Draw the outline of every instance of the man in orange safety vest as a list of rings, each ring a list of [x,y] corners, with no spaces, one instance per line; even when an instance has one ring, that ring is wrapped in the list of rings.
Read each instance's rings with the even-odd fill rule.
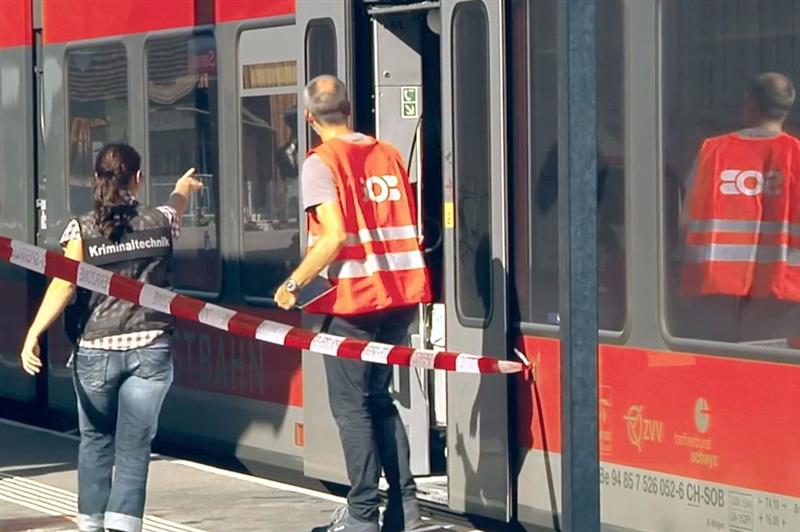
[[[308,312],[326,314],[322,330],[331,334],[390,344],[405,343],[419,304],[431,300],[429,277],[417,233],[414,197],[402,159],[393,146],[352,130],[348,125],[350,104],[344,84],[333,76],[322,75],[310,81],[305,90],[306,119],[323,141],[310,151],[301,171],[301,191],[308,224],[308,250],[304,260],[277,291],[274,300],[284,310],[294,307],[299,290],[321,273],[325,273],[336,289],[305,307]],[[391,366],[335,357],[324,357],[330,406],[338,427],[351,486],[347,505],[336,512],[327,530],[338,532],[377,532],[379,528],[379,480],[382,468],[389,483],[389,500],[382,530],[410,530],[421,523],[416,497],[416,487],[410,470],[408,437],[388,390],[392,374]]]

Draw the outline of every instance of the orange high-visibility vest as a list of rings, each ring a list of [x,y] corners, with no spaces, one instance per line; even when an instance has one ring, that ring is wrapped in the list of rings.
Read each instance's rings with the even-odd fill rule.
[[[692,187],[689,193],[682,286],[686,295],[722,295],[775,298],[800,302],[800,140],[784,133],[772,138],[744,138],[733,133],[705,140],[701,149]]]
[[[393,147],[367,136],[365,142],[353,143],[334,138],[323,143],[308,153],[318,155],[332,172],[347,234],[346,243],[326,272],[337,290],[306,307],[309,312],[336,315],[355,315],[386,309],[413,305],[431,300],[429,277],[417,232],[414,196],[401,157]],[[313,213],[308,214],[309,249],[322,234],[323,228]]]

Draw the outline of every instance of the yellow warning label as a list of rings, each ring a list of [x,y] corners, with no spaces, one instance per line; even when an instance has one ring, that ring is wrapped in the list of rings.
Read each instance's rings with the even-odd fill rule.
[[[444,202],[444,219],[443,224],[446,229],[454,228],[455,224],[454,206],[454,202]]]

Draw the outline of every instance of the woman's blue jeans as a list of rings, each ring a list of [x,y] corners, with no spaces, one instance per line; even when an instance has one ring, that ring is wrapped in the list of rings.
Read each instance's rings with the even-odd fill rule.
[[[173,379],[173,367],[168,337],[164,337],[144,348],[121,351],[109,351],[79,348],[74,360],[74,384],[78,401],[80,440],[78,466],[79,505],[78,528],[84,532],[101,532],[105,529],[127,532],[139,532],[142,527],[151,444],[157,430],[159,414],[165,397]]]

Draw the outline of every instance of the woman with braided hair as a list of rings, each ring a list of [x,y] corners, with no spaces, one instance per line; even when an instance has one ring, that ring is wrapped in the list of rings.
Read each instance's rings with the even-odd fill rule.
[[[21,355],[24,370],[33,376],[41,371],[39,337],[56,321],[75,295],[77,302],[70,317],[76,349],[72,361],[81,436],[78,465],[79,503],[78,530],[88,532],[116,531],[135,532],[141,531],[151,444],[156,432],[160,410],[173,378],[170,343],[173,321],[171,317],[116,298],[86,291],[64,280],[54,279],[50,284],[26,338]],[[168,205],[153,208],[139,204],[136,196],[143,179],[140,156],[130,145],[110,144],[101,149],[96,159],[93,184],[94,206],[91,211],[70,221],[61,238],[66,257],[86,262],[151,285],[167,288],[169,267],[174,243],[180,232],[180,220],[188,205],[190,195],[203,186],[193,177],[194,169],[190,169],[177,181]]]

